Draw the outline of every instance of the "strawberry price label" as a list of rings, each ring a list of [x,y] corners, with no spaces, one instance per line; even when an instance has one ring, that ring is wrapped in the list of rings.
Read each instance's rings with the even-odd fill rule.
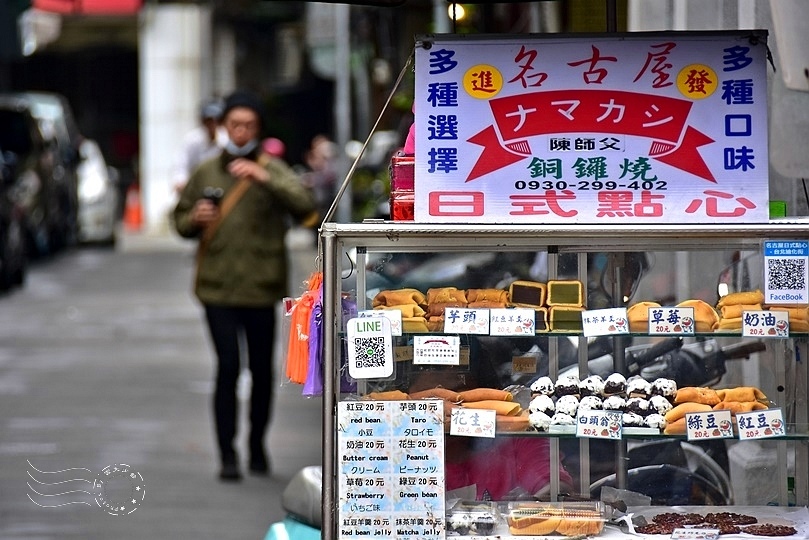
[[[786,432],[782,412],[780,408],[769,409],[744,413],[737,413],[738,435],[740,439],[758,439],[784,436]]]
[[[695,331],[695,324],[693,307],[652,307],[648,309],[648,333],[651,335],[693,335]]]
[[[622,437],[622,428],[621,413],[616,411],[592,410],[588,410],[579,412],[576,418],[576,436],[581,437],[620,440]]]
[[[733,426],[730,410],[717,410],[712,412],[692,413],[686,414],[686,432],[688,440],[702,440],[733,437]]]
[[[744,311],[742,314],[742,336],[750,337],[771,338],[789,338],[789,327],[788,312],[784,311],[760,310],[754,311]]]
[[[532,309],[520,308],[498,308],[490,310],[489,334],[493,336],[516,336],[529,335],[533,336],[535,333],[535,311]]]
[[[582,326],[584,335],[588,337],[593,336],[599,336],[629,333],[629,327],[626,308],[607,308],[609,309],[587,310],[582,313]]]

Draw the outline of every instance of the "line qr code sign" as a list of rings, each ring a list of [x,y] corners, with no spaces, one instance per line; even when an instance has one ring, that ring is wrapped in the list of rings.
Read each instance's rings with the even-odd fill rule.
[[[360,318],[349,319],[347,326],[348,360],[349,375],[356,379],[387,378],[393,375],[393,355],[392,334],[390,320],[384,317]]]

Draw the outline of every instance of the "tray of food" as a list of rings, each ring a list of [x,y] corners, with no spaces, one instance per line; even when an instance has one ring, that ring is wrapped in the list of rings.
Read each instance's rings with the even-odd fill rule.
[[[510,534],[517,536],[548,536],[552,535],[569,537],[576,536],[594,536],[600,534],[604,527],[606,519],[605,505],[601,502],[593,501],[574,502],[514,502],[509,505],[507,519]]]

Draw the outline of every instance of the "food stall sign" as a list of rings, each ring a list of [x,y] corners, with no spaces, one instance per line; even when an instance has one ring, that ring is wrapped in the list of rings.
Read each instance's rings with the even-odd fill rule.
[[[431,35],[417,37],[415,95],[415,221],[425,223],[689,223],[759,223],[768,222],[769,193],[768,184],[766,30],[757,31],[640,33],[591,36],[483,36]]]

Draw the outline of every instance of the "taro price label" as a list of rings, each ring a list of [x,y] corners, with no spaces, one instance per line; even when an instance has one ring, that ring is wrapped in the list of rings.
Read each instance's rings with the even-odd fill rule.
[[[784,311],[744,311],[742,314],[742,336],[750,337],[771,338],[787,338],[789,335],[789,329],[788,312]]]
[[[651,335],[693,335],[695,331],[694,312],[693,307],[652,307],[648,309],[648,333]]]
[[[688,440],[702,440],[720,438],[733,438],[733,427],[730,410],[717,410],[715,411],[686,414],[686,431]]]
[[[535,335],[536,330],[535,323],[535,312],[533,309],[519,308],[497,308],[490,310],[490,324],[489,328],[491,336],[510,336]]]
[[[784,436],[786,432],[781,409],[779,408],[775,408],[745,413],[737,413],[736,418],[737,418],[739,439],[757,439]]]
[[[413,363],[419,365],[459,365],[460,359],[460,338],[457,336],[421,336],[418,335],[413,337],[414,343],[413,347],[414,353]]]
[[[587,310],[582,313],[582,326],[584,335],[588,337],[618,334],[629,334],[629,328],[626,308],[607,308],[609,309]]]
[[[593,410],[588,410],[579,412],[576,418],[576,436],[581,437],[620,440],[622,436],[622,430],[621,413],[615,411]]]
[[[454,407],[451,414],[450,435],[457,435],[475,437],[486,437],[491,438],[495,437],[496,423],[496,411],[485,409],[465,409],[461,407]]]
[[[485,335],[489,334],[490,316],[488,309],[458,308],[445,308],[444,315],[444,327],[443,331],[448,333],[471,334],[481,334]]]

